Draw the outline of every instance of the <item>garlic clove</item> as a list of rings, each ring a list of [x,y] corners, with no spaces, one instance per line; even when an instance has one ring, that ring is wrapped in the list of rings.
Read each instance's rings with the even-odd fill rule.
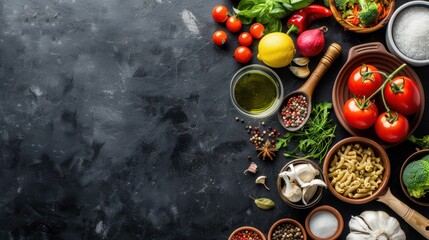
[[[304,188],[312,186],[319,186],[327,188],[327,186],[325,182],[323,180],[319,179],[314,179],[308,183],[304,183],[301,187]]]
[[[369,234],[370,230],[369,226],[367,224],[362,217],[358,216],[352,216],[350,221],[349,223],[349,227],[351,232],[355,231],[360,232],[364,232],[368,234]]]
[[[290,183],[292,187],[292,189],[286,193],[285,197],[290,201],[293,202],[297,202],[301,200],[302,192],[301,188],[297,185],[293,183]]]
[[[308,205],[308,202],[312,199],[316,192],[318,188],[319,187],[315,185],[311,185],[313,186],[310,186],[303,188],[302,193],[302,200],[304,205]]]
[[[295,172],[296,175],[305,183],[307,183],[314,179],[318,174],[319,176],[319,172],[312,164],[306,163],[304,164],[298,164],[294,166]]]
[[[261,184],[268,190],[270,190],[266,184],[266,181],[267,177],[265,176],[260,176],[256,178],[255,183],[257,184]]]
[[[298,58],[294,58],[293,61],[295,64],[302,67],[303,66],[307,66],[309,64],[310,60],[308,57],[296,57]]]
[[[289,166],[290,170],[291,171],[287,171],[285,172],[287,175],[291,180],[295,180],[298,184],[300,186],[302,186],[304,183],[299,177],[296,173],[295,168],[293,164],[292,164]]]
[[[346,240],[359,240],[370,239],[370,236],[368,234],[361,232],[351,232],[347,235]]]
[[[299,67],[295,66],[290,66],[289,68],[292,73],[296,76],[300,78],[305,78],[309,76],[310,74],[310,70],[308,66]]]

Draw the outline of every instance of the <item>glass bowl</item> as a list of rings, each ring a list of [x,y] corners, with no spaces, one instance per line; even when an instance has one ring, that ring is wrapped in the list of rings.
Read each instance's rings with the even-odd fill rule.
[[[244,67],[237,71],[232,78],[230,86],[230,97],[235,108],[242,114],[248,117],[257,119],[262,118],[266,118],[277,112],[278,108],[279,108],[284,95],[284,89],[280,77],[271,69],[265,66],[258,64],[253,64]]]

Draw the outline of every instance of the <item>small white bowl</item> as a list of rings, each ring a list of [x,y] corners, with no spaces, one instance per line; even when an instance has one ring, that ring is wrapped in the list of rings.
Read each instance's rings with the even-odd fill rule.
[[[397,9],[393,14],[388,24],[386,34],[386,44],[390,52],[398,57],[405,62],[412,66],[416,66],[417,67],[422,66],[429,65],[429,59],[422,60],[414,59],[408,56],[401,52],[395,43],[393,35],[393,28],[398,15],[402,13],[404,9],[416,7],[425,7],[429,8],[429,2],[425,1],[419,1],[421,0],[417,1],[411,1],[404,4]],[[427,27],[429,26],[424,26]]]

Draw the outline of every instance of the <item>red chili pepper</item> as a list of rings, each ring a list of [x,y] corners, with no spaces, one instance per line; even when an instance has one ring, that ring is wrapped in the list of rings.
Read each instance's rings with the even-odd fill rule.
[[[302,9],[295,11],[287,22],[287,26],[288,28],[287,35],[291,32],[295,32],[298,34],[302,33],[313,21],[318,19],[332,16],[332,12],[327,8],[321,5],[315,4],[310,4],[310,5]]]

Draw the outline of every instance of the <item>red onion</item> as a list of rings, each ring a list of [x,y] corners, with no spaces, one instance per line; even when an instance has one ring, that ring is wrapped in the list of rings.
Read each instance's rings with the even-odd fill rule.
[[[299,52],[304,56],[311,57],[311,56],[315,56],[322,52],[324,48],[325,42],[324,33],[329,29],[325,26],[315,29],[307,30],[300,34],[298,38],[297,39],[297,47]]]

